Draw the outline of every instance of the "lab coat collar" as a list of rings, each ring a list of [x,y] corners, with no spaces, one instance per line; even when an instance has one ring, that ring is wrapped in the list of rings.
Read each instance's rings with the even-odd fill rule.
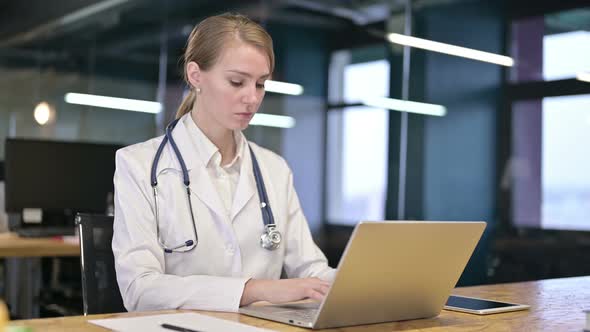
[[[253,171],[252,161],[248,144],[243,134],[240,131],[242,146],[242,156],[243,158],[241,163],[239,179],[233,201],[231,211],[231,220],[233,221],[239,213],[254,195],[256,191],[256,184]]]
[[[183,119],[189,136],[200,158],[203,162],[205,167],[216,167],[220,166],[221,160],[221,153],[217,147],[203,132],[197,125],[191,115]],[[244,150],[242,142],[246,141],[240,130],[233,130],[233,138],[237,146],[235,158],[229,163],[229,166],[225,166],[236,170],[240,170],[241,163],[243,158],[242,154]]]
[[[190,136],[185,123],[186,118],[190,116],[190,112],[181,118],[172,131],[172,136],[181,154],[189,173],[190,186],[191,194],[195,194],[208,208],[216,214],[221,217],[225,216],[223,205],[218,195],[214,194],[216,190],[211,180],[202,160],[190,140]],[[182,170],[179,162],[170,143],[167,143],[157,169],[157,175],[168,169],[172,169],[178,172],[181,178]]]
[[[255,193],[256,185],[253,175],[252,163],[247,141],[245,137],[241,131],[235,130],[233,134],[237,146],[235,159],[231,162],[232,167],[239,167],[240,174],[230,212],[230,219],[233,221],[237,215],[245,206]],[[220,163],[221,157],[219,150],[209,139],[196,124],[190,115],[182,120],[184,124],[189,138],[193,144],[193,150],[197,151],[202,167],[206,168],[211,167],[210,163]],[[199,196],[199,191],[195,189],[195,193]]]
[[[193,121],[190,117],[190,113],[186,113],[180,120],[172,132],[172,135],[182,155],[189,173],[191,184],[191,191],[213,211],[218,215],[227,217],[223,211],[225,211],[218,194],[216,189],[206,169],[207,159],[201,157],[192,144],[190,134],[185,121]],[[243,133],[239,132],[240,137],[235,139],[241,143],[242,157],[240,168],[240,175],[231,209],[230,217],[232,221],[246,205],[253,196],[256,191],[256,184],[252,167],[252,161],[247,141]],[[172,146],[168,143],[163,152],[157,170],[158,175],[166,169],[174,169],[181,173],[180,164],[177,159]]]
[[[185,121],[188,116],[190,121],[190,113],[187,113],[179,120],[172,132],[172,136],[182,156],[188,171],[189,171],[204,162],[200,158],[198,153],[191,144],[189,133],[186,127]],[[181,167],[177,157],[173,150],[172,145],[168,142],[163,152],[157,168],[157,174],[159,175],[163,170],[172,168],[181,172]]]

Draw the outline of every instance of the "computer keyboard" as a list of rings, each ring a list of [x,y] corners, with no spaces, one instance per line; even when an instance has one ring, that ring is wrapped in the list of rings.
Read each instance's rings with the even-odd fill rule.
[[[281,314],[287,317],[297,319],[303,321],[312,321],[318,313],[318,309],[300,309],[296,310],[292,310],[283,312]]]
[[[72,227],[30,227],[18,229],[15,231],[19,236],[24,237],[40,238],[41,237],[65,236],[74,235],[75,233],[75,229],[72,225]]]

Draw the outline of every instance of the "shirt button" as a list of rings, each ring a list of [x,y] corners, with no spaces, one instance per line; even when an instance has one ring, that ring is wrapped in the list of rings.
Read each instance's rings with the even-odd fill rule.
[[[230,244],[226,246],[226,252],[231,255],[233,255],[235,251],[233,245]]]

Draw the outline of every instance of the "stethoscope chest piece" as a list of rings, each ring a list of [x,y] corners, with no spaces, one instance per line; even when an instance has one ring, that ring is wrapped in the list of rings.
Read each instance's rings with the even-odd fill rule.
[[[274,250],[279,249],[282,238],[281,234],[276,228],[276,224],[269,224],[265,226],[265,232],[261,236],[260,243],[263,248],[269,250]]]

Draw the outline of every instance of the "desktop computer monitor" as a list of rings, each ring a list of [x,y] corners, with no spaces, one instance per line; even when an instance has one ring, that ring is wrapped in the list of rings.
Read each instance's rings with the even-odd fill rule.
[[[115,153],[122,145],[35,140],[29,139],[16,139],[8,138],[5,143],[5,208],[7,212],[20,214],[27,210],[42,212],[42,224],[49,224],[62,226],[73,225],[73,217],[77,212],[104,213],[107,209],[107,199],[113,192],[113,178],[115,167]]]

